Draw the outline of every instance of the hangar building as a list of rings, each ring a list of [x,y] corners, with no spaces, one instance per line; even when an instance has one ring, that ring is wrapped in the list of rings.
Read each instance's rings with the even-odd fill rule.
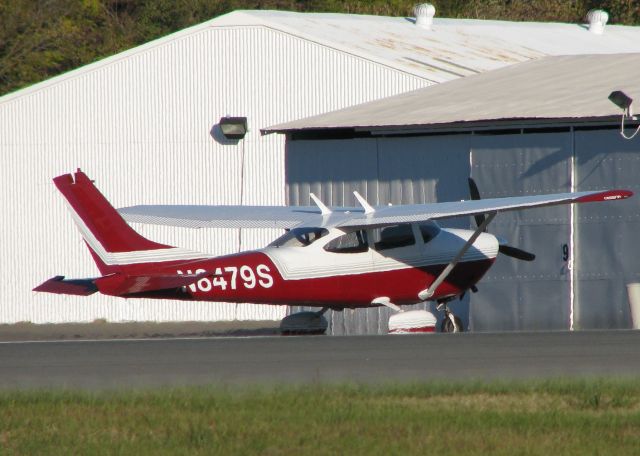
[[[640,244],[637,239],[640,228],[640,135],[630,141],[621,137],[621,110],[607,99],[612,90],[622,90],[633,99],[640,100],[640,53],[548,57],[306,119],[269,127],[266,132],[286,133],[286,171],[289,202],[295,204],[306,202],[310,191],[335,205],[356,205],[350,192],[357,190],[375,204],[402,204],[469,199],[468,176],[474,177],[484,198],[620,188],[633,190],[637,197],[621,202],[550,207],[499,214],[488,229],[512,244],[538,255],[532,264],[501,256],[470,298],[470,327],[474,330],[513,330],[627,328],[631,326],[626,284],[640,282]],[[377,314],[389,312],[385,309],[371,309],[366,317],[334,312],[330,318],[335,333],[378,330]],[[469,217],[450,221],[460,227],[470,227]],[[628,120],[628,137],[639,124]],[[453,311],[463,312],[466,303],[452,305]]]
[[[415,25],[413,19],[331,14],[305,14],[271,11],[237,11],[70,72],[0,98],[0,147],[4,159],[1,174],[3,209],[0,266],[0,323],[30,321],[35,323],[77,321],[180,320],[280,319],[287,309],[280,307],[115,299],[97,295],[86,298],[32,293],[31,288],[52,276],[87,277],[97,272],[65,207],[50,180],[55,176],[81,167],[117,207],[138,204],[285,204],[284,136],[276,135],[260,136],[260,128],[339,109],[549,55],[637,51],[640,29],[610,25],[599,36],[578,25],[435,19],[430,30]],[[206,230],[195,231],[137,225],[144,235],[161,242],[220,255],[263,245],[280,233],[268,231]],[[249,130],[243,140],[229,142],[221,136],[218,121],[225,116],[246,116]]]

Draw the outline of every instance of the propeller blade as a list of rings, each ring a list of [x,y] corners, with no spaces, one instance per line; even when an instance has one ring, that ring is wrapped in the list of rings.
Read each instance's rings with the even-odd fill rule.
[[[469,177],[468,179],[470,194],[471,199],[474,200],[480,200],[481,198],[477,185],[474,180],[473,178]]]
[[[474,180],[469,176],[468,181],[471,200],[480,200],[481,198],[478,188]],[[474,216],[475,220],[477,226],[479,226],[484,222],[485,218],[485,214],[479,214]]]
[[[503,243],[501,239],[500,241],[499,252],[505,255],[524,261],[532,261],[535,259],[535,255],[523,250]],[[468,181],[471,200],[480,200],[481,198],[479,190],[473,178],[469,177]],[[477,226],[479,226],[484,222],[486,218],[484,214],[479,214],[474,216]]]
[[[535,255],[533,254],[518,248],[504,244],[500,244],[499,247],[499,252],[503,254],[520,260],[527,261],[532,261],[535,259]]]

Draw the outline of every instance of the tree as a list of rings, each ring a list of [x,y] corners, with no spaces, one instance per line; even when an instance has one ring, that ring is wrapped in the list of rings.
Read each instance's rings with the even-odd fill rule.
[[[331,12],[396,16],[411,16],[414,4],[420,0],[96,0],[0,0],[0,95],[42,80],[225,13],[238,9],[281,9],[305,12]],[[603,8],[610,13],[610,24],[640,24],[640,0],[430,0],[436,7],[438,17],[540,21],[583,22],[587,11],[593,8]]]

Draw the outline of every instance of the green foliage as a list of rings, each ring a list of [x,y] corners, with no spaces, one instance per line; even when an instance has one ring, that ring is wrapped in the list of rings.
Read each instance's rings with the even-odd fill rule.
[[[268,389],[207,387],[161,390],[84,393],[68,391],[0,392],[0,455],[21,454],[276,454],[280,455],[317,454],[470,454],[541,454],[636,454],[640,444],[640,384],[636,379],[624,380],[552,380],[517,383],[512,382],[490,383],[472,382],[458,383],[434,382],[387,386],[341,385],[281,386]]]
[[[39,81],[181,29],[237,9],[278,9],[305,12],[332,12],[397,16],[412,16],[413,7],[418,0],[132,0],[0,0],[0,95]],[[598,7],[608,10],[611,24],[640,24],[640,0],[430,0],[437,7],[437,16],[442,17],[540,21],[583,22],[587,10]]]

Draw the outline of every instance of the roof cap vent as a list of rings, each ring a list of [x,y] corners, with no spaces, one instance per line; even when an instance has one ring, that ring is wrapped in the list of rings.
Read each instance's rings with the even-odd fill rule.
[[[603,34],[606,23],[608,22],[609,16],[607,12],[603,10],[599,9],[593,9],[588,12],[587,17],[589,24],[589,31],[595,34]]]
[[[430,30],[433,22],[433,18],[435,14],[435,8],[432,4],[428,3],[424,3],[415,5],[414,12],[416,19],[415,25],[425,29]]]

